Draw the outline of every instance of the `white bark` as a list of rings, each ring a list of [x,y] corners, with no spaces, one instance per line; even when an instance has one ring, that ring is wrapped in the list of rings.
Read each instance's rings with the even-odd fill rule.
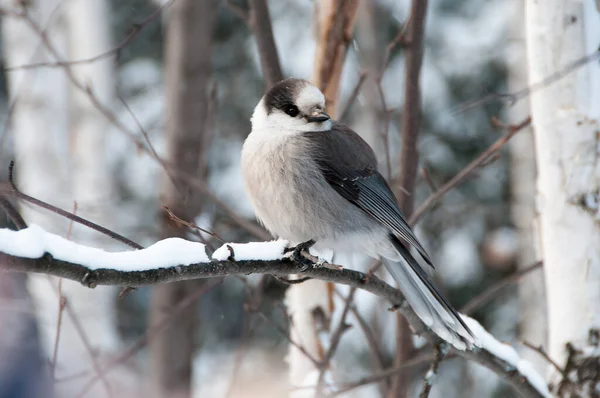
[[[9,88],[11,100],[17,101],[12,121],[15,150],[17,181],[21,189],[31,195],[68,210],[72,210],[74,200],[78,202],[78,214],[110,227],[107,214],[112,196],[105,156],[104,145],[108,132],[104,117],[93,107],[85,95],[75,90],[69,91],[69,83],[65,71],[60,68],[40,68],[16,71],[9,74]],[[109,24],[106,1],[62,0],[33,1],[28,10],[61,54],[61,60],[87,58],[105,51],[111,46],[108,33]],[[116,349],[118,338],[115,326],[114,298],[116,294],[115,288],[87,289],[77,283],[63,281],[63,292],[80,321],[96,355]],[[34,62],[57,61],[44,47],[39,38],[22,20],[8,16],[3,23],[3,36],[8,66],[24,65]],[[30,275],[29,286],[37,311],[42,343],[49,358],[53,354],[57,329],[58,296],[56,292],[56,281],[43,276]],[[90,355],[70,317],[65,312],[62,322],[57,360],[57,376],[63,375],[91,367]],[[75,76],[90,87],[96,96],[105,103],[112,99],[114,86],[113,73],[110,60],[74,67]],[[60,234],[67,233],[68,220],[30,206],[23,206],[23,215],[28,223],[35,223]],[[75,395],[84,379],[71,384],[62,382],[60,396]],[[74,224],[72,238],[85,243],[94,244],[93,240],[85,237],[85,228]],[[92,392],[105,394],[101,382]]]
[[[16,165],[16,182],[23,191],[33,196],[60,206],[66,206],[69,201],[69,192],[66,185],[65,168],[68,117],[67,88],[66,74],[61,69],[31,69],[8,72],[9,97],[14,106],[12,117],[12,132]],[[3,21],[3,41],[7,67],[55,60],[45,49],[36,33],[28,27],[24,21],[11,16],[6,16]],[[42,345],[47,353],[51,353],[54,343],[58,299],[47,277],[32,275],[29,278],[29,286],[38,314]],[[47,37],[64,54],[66,40],[62,13],[59,7],[60,0],[50,0],[41,2],[34,2],[28,9],[31,17],[45,29]],[[31,206],[22,206],[22,214],[27,222],[37,224],[53,232],[64,234],[68,225],[65,220]]]
[[[509,143],[510,159],[511,219],[518,231],[519,243],[518,268],[522,269],[531,265],[540,258],[539,247],[539,239],[536,226],[535,201],[536,190],[535,185],[536,174],[535,151],[532,128],[526,128],[514,137]],[[547,314],[545,294],[544,276],[543,272],[536,271],[519,280],[519,339],[537,345],[547,346]],[[524,0],[513,2],[509,44],[507,56],[509,71],[508,82],[509,92],[514,92],[527,86],[527,68],[525,30]],[[508,116],[510,123],[517,124],[526,118],[530,113],[528,101],[520,101],[508,109]],[[524,347],[519,354],[532,363],[540,374],[544,374],[548,364],[546,360],[537,353],[528,348]]]
[[[329,309],[327,283],[320,281],[309,281],[296,285],[291,285],[286,294],[286,304],[290,318],[290,335],[292,340],[300,345],[315,359],[321,360],[326,349],[323,344],[321,331],[324,319],[328,323],[331,319],[331,313]],[[318,371],[311,360],[295,346],[291,344],[287,360],[289,364],[289,379],[292,386],[312,386],[316,385]]]
[[[538,172],[537,201],[549,314],[549,354],[561,364],[565,363],[567,356],[566,344],[570,342],[577,347],[587,347],[590,330],[600,327],[600,220],[598,211],[600,182],[599,142],[600,138],[600,69],[596,61],[531,96],[531,107],[535,137]],[[534,83],[563,68],[569,63],[596,50],[600,41],[600,14],[594,0],[573,1],[555,0],[526,0],[529,74],[529,84]]]
[[[77,202],[79,215],[85,218],[111,228],[115,228],[115,219],[110,215],[114,210],[114,190],[112,186],[107,159],[106,147],[112,131],[107,120],[90,100],[88,94],[71,85],[70,89],[69,130],[69,151],[71,161],[69,179],[72,185],[73,199]],[[110,50],[113,45],[109,34],[110,20],[107,0],[69,0],[65,5],[65,13],[68,32],[68,59],[73,60],[90,58]],[[65,285],[73,307],[84,325],[86,333],[90,336],[95,349],[101,354],[113,352],[118,348],[119,339],[116,329],[115,301],[117,294],[116,288],[108,287],[90,290],[78,285]],[[74,65],[72,69],[75,77],[86,85],[96,98],[105,105],[110,105],[114,102],[115,80],[112,56],[99,61]],[[106,247],[115,243],[80,225],[74,224],[72,238],[79,242]],[[77,333],[67,324],[63,332]]]

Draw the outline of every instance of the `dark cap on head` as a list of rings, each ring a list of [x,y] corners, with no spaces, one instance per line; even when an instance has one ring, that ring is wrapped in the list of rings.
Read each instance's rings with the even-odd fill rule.
[[[265,101],[264,99],[267,114],[270,114],[275,109],[283,110],[290,106],[296,105],[296,97],[302,88],[310,84],[308,81],[296,78],[289,78],[276,83],[265,95]]]

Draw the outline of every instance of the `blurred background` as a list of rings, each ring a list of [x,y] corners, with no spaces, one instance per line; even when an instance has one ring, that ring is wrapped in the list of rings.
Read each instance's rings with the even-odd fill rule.
[[[14,158],[16,182],[23,192],[99,223],[145,246],[170,235],[206,242],[210,252],[225,242],[243,242],[270,239],[256,222],[239,173],[240,148],[250,129],[250,117],[266,86],[254,32],[262,20],[248,12],[246,1],[177,0],[165,3],[148,0],[3,0],[0,55],[4,73],[0,74],[0,170],[5,170]],[[172,397],[252,397],[313,396],[301,388],[315,385],[318,379],[291,368],[297,352],[290,352],[289,335],[301,336],[306,294],[323,295],[327,323],[337,324],[348,289],[295,291],[273,277],[254,275],[141,288],[120,299],[118,288],[90,288],[40,275],[2,274],[0,281],[0,397]],[[535,263],[533,214],[535,168],[531,132],[524,129],[497,155],[442,198],[416,225],[416,232],[437,265],[436,281],[458,309],[468,304],[468,311],[500,340],[543,344],[545,334],[543,281],[538,270],[502,290],[490,300],[476,301],[477,296],[502,279]],[[528,113],[526,101],[510,104],[501,95],[527,86],[522,0],[430,0],[426,19],[421,77],[422,119],[418,147],[420,154],[416,188],[411,194],[416,207],[505,133],[490,122],[493,117],[508,123],[519,123]],[[398,37],[409,17],[411,1],[372,0],[360,2],[340,78],[336,112],[375,148],[384,176],[398,189],[405,82],[405,49]],[[397,322],[387,303],[359,290],[329,373],[326,383],[345,386],[396,365]],[[313,79],[318,43],[316,0],[270,0],[268,6],[283,76]],[[514,393],[487,369],[454,357],[443,362],[431,397],[512,397]],[[381,397],[389,395],[399,373],[404,383],[395,396],[414,397],[430,362],[431,347],[415,337],[407,350],[408,365],[400,372],[343,392],[342,397]],[[43,209],[19,203],[25,220],[78,242],[114,251],[128,248]],[[339,254],[334,262],[365,271],[373,264],[370,259]],[[194,231],[171,219],[162,206],[220,237]],[[537,368],[544,369],[536,356],[529,356]],[[315,332],[318,346],[328,339]],[[0,226],[14,228],[3,215]],[[0,172],[0,184],[6,184],[7,172]]]

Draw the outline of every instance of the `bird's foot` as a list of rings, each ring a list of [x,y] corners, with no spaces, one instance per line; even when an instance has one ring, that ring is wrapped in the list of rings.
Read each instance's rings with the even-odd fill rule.
[[[302,251],[306,251],[308,254],[308,250],[316,243],[313,239],[299,244],[295,247],[288,250],[292,252],[292,259],[299,264],[303,267],[300,269],[300,273],[305,272],[314,266],[314,263],[309,259],[305,257],[302,253]]]

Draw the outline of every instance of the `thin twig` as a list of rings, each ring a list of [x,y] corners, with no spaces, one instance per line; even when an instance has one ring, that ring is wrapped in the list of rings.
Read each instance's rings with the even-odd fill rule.
[[[113,397],[113,390],[107,378],[100,365],[88,336],[78,316],[75,312],[70,304],[69,300],[65,296],[65,309],[77,333],[80,337],[92,363],[96,376],[100,379],[106,390],[109,397]],[[84,389],[77,397],[84,397],[88,390]]]
[[[527,97],[532,94],[557,82],[571,73],[588,64],[600,58],[600,49],[591,53],[570,63],[561,70],[551,74],[540,81],[529,86],[514,92],[505,94],[492,93],[476,100],[468,101],[456,107],[453,111],[454,114],[461,113],[478,106],[483,105],[496,100],[503,100],[511,105]]]
[[[455,177],[440,187],[439,190],[431,194],[416,210],[409,221],[410,226],[414,226],[428,209],[449,191],[458,185],[475,170],[478,168],[497,152],[501,150],[506,143],[517,133],[531,124],[531,117],[528,117],[517,125],[509,126],[507,133],[495,142],[487,149],[458,173]]]
[[[284,336],[289,343],[296,348],[306,356],[313,364],[318,369],[321,363],[311,355],[304,347],[293,340],[288,332],[279,325],[278,325],[267,317],[263,312],[257,310],[257,314],[264,320],[273,326],[278,330],[280,334]]]
[[[226,3],[227,5],[231,10],[233,12],[241,19],[247,21],[248,21],[249,17],[249,11],[240,6],[236,4],[235,4],[233,0],[227,0]]]
[[[58,350],[60,340],[60,336],[61,330],[63,313],[66,306],[66,299],[63,295],[62,284],[63,280],[60,276],[58,279],[58,286],[57,290],[58,294],[58,307],[57,324],[54,345],[52,358],[51,363],[52,375],[52,379],[55,379],[56,371],[57,360]],[[70,220],[67,231],[66,236],[67,241],[70,237],[72,232],[73,222],[74,221]],[[78,205],[76,201],[74,201],[73,214],[77,214]],[[49,278],[49,282],[52,284],[53,281]]]
[[[225,243],[225,241],[217,235],[217,234],[202,228],[193,223],[186,221],[175,215],[170,208],[166,206],[161,207],[167,212],[170,219],[187,227],[194,230],[198,230],[211,236],[216,239],[221,243]]]
[[[11,220],[18,230],[23,229],[28,227],[26,223],[18,211],[8,200],[4,195],[0,195],[0,206],[4,211],[10,220]]]
[[[161,15],[175,0],[169,0],[161,5],[143,20],[139,23],[133,24],[131,31],[127,35],[116,47],[90,58],[75,60],[65,61],[45,62],[33,63],[4,68],[4,71],[9,72],[17,70],[24,70],[48,67],[63,67],[81,64],[92,63],[114,55],[118,57],[119,53],[132,42],[142,32],[144,28]],[[24,13],[18,16],[24,16]]]
[[[223,283],[224,278],[217,278],[209,283],[201,285],[198,289],[188,295],[178,302],[175,306],[170,309],[169,314],[156,325],[150,328],[127,350],[115,358],[111,360],[100,369],[100,373],[90,379],[80,394],[81,397],[85,395],[101,377],[109,372],[114,367],[125,362],[144,347],[154,338],[158,335],[168,326],[172,323],[172,321],[184,311],[194,304],[204,295]]]
[[[384,361],[381,348],[377,339],[372,329],[369,324],[359,312],[354,303],[350,308],[350,310],[357,321],[360,328],[364,335],[371,354],[372,362],[372,366],[375,371],[378,372],[382,371],[384,368]],[[335,292],[338,297],[343,298],[340,292],[336,288]]]
[[[12,189],[10,193],[17,198],[28,202],[62,216],[72,221],[76,222],[105,235],[111,238],[127,245],[135,249],[143,249],[143,246],[140,245],[125,237],[97,224],[71,213],[56,207],[19,191],[14,181],[14,161],[11,161],[9,165],[9,182]]]
[[[348,116],[350,110],[352,106],[358,97],[360,90],[368,75],[368,72],[365,70],[360,70],[359,78],[351,94],[347,100],[345,104],[339,113],[340,116],[337,119],[341,122],[345,122]]]
[[[55,380],[58,351],[59,344],[60,338],[60,334],[62,326],[62,320],[65,307],[67,303],[65,298],[62,293],[62,278],[58,278],[58,296],[59,300],[57,320],[57,324],[55,336],[53,352],[51,362],[51,375],[53,380]]]
[[[543,346],[536,346],[526,341],[521,341],[520,343],[525,346],[533,350],[543,357],[546,361],[556,369],[559,373],[564,375],[565,371],[555,360],[550,357],[548,353],[544,350]]]
[[[444,358],[446,354],[448,349],[444,343],[436,346],[436,354],[430,368],[426,374],[423,381],[422,388],[419,398],[428,398],[432,387],[438,372],[439,366],[441,362]]]
[[[62,65],[66,75],[75,88],[86,94],[90,101],[109,122],[120,131],[130,138],[138,147],[150,155],[152,159],[156,160],[164,169],[168,168],[173,174],[182,178],[186,179],[189,184],[218,206],[233,222],[255,236],[261,239],[267,239],[271,237],[265,230],[252,223],[235,213],[230,207],[211,192],[206,182],[191,174],[185,171],[174,168],[162,159],[151,152],[139,139],[132,131],[128,130],[124,124],[119,121],[108,105],[103,104],[90,88],[76,77],[69,65]],[[57,59],[61,59],[61,55],[44,33],[44,31],[31,16],[26,9],[19,11],[11,12],[11,15],[24,19],[31,28],[40,38],[42,43],[49,52]]]
[[[438,188],[431,177],[431,176],[427,168],[423,166],[421,169],[421,174],[426,182],[430,188],[432,192],[437,192]]]
[[[390,368],[370,376],[364,377],[355,382],[342,385],[333,393],[328,396],[330,397],[337,397],[347,392],[368,384],[374,383],[391,377],[408,370],[413,369],[426,364],[436,358],[432,352],[428,352],[412,358],[401,365]]]
[[[356,290],[356,288],[352,286],[346,298],[340,320],[336,328],[332,333],[329,347],[326,352],[320,364],[319,375],[316,392],[317,396],[320,395],[324,386],[325,379],[325,375],[332,359],[336,351],[343,334],[349,327],[346,323],[347,316],[350,311]]]
[[[539,261],[514,273],[496,282],[481,293],[470,299],[460,310],[460,312],[469,315],[498,296],[501,291],[508,286],[520,280],[524,276],[535,270],[542,268],[543,264],[543,261]]]

